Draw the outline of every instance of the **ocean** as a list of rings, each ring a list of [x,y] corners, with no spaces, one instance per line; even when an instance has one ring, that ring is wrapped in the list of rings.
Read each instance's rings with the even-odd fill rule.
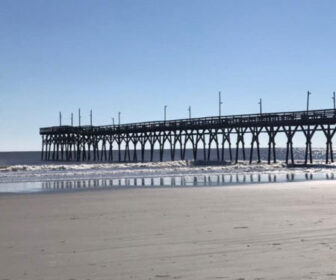
[[[0,152],[0,166],[17,165],[24,165],[63,164],[79,164],[75,161],[68,162],[64,161],[41,161],[41,152],[35,151],[29,151],[27,152]],[[325,160],[325,148],[316,148],[312,150],[313,154],[313,159],[316,160],[321,161]],[[305,154],[305,148],[294,148],[294,158],[299,161],[304,160]],[[281,161],[285,160],[286,154],[286,148],[276,148],[277,160]],[[261,160],[267,160],[268,152],[268,148],[260,148]],[[170,151],[165,149],[163,156],[163,161],[170,161]],[[188,149],[187,148],[185,158],[187,160],[193,160],[192,150]],[[217,160],[217,153],[215,149],[212,149],[210,155],[210,160]],[[154,154],[154,161],[157,162],[159,161],[159,151],[155,149]],[[224,156],[225,160],[229,160],[230,155],[228,149],[224,149]],[[204,154],[202,149],[198,149],[198,159],[202,160]],[[145,161],[149,161],[150,157],[150,152],[145,150]],[[251,149],[247,148],[245,150],[246,154],[246,158],[248,161]],[[175,159],[180,161],[180,152],[177,148]],[[115,162],[117,162],[118,156],[118,152],[114,151],[113,157]],[[242,149],[239,149],[239,160],[243,160]],[[232,148],[232,155],[234,159],[236,150]],[[253,158],[255,161],[257,156],[255,150],[254,153]],[[140,157],[140,151],[137,152],[138,160]],[[131,156],[133,156],[133,152],[131,149]],[[102,161],[97,161],[94,163],[99,163]],[[122,160],[123,158],[123,150],[122,153]],[[220,155],[221,157],[221,150]]]

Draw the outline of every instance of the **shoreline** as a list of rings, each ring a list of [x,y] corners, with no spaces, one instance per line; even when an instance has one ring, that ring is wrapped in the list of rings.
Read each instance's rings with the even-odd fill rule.
[[[336,184],[332,181],[302,182],[267,184],[221,188],[204,187],[200,188],[176,188],[124,189],[112,191],[59,193],[37,195],[33,194],[0,195],[0,265],[1,277],[7,279],[190,279],[324,279],[336,274],[334,266],[336,223]]]

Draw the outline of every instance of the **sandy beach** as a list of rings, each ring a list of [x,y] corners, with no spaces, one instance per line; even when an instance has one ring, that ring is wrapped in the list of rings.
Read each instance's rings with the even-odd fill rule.
[[[246,279],[336,279],[336,185],[334,181],[286,183],[226,187],[131,189],[92,191],[65,193],[17,195],[0,195],[0,279],[63,279],[67,280],[92,279]]]

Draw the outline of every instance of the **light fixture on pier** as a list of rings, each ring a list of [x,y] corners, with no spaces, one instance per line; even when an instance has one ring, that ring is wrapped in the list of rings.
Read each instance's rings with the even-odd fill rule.
[[[62,114],[63,113],[59,112],[59,126],[62,126]]]
[[[260,108],[260,116],[262,113],[262,98],[261,97],[258,103]]]
[[[165,105],[164,106],[164,120],[166,123],[166,117],[167,107],[169,106]]]
[[[221,99],[221,93],[219,90],[219,117],[221,117],[221,106],[223,103]]]
[[[307,113],[309,110],[309,101],[311,93],[310,91],[307,91]]]

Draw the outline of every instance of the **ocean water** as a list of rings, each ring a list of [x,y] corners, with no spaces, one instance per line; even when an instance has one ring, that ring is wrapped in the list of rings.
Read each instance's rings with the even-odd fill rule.
[[[0,166],[15,165],[32,165],[55,164],[55,165],[62,164],[78,164],[77,161],[66,162],[56,161],[41,161],[41,152],[32,151],[30,152],[0,152]],[[316,148],[312,150],[314,160],[322,161],[325,160],[325,148]],[[304,160],[305,154],[305,148],[294,148],[294,156],[295,160]],[[276,148],[276,152],[277,160],[283,161],[286,157],[286,148]],[[261,160],[267,160],[268,154],[268,148],[260,148]],[[163,156],[163,161],[170,161],[171,159],[169,150],[165,150]],[[188,149],[187,148],[185,158],[187,160],[192,160],[193,158],[192,150]],[[217,160],[217,152],[215,149],[211,149],[210,160]],[[229,150],[225,148],[224,153],[224,160],[229,161],[230,157]],[[203,160],[204,154],[203,150],[199,148],[197,156],[199,160]],[[153,161],[158,162],[159,160],[159,151],[155,149]],[[145,150],[145,161],[150,161],[150,152]],[[248,160],[250,155],[250,148],[245,148],[246,160]],[[180,152],[177,148],[175,155],[175,160],[180,160]],[[115,162],[118,162],[118,152],[114,151],[113,157]],[[243,160],[242,149],[239,149],[238,156],[239,160]],[[235,159],[236,150],[232,148],[232,157]],[[257,160],[256,150],[253,154],[253,159]],[[138,151],[137,158],[141,159],[140,151]],[[122,150],[122,161],[124,161],[124,153]],[[133,157],[133,151],[131,150],[131,157]],[[100,163],[102,161],[96,161],[96,163]],[[220,158],[221,156],[221,149],[220,151]]]
[[[241,161],[237,164],[224,164],[214,161],[217,159],[215,149],[211,153],[213,162],[205,164],[191,161],[192,153],[189,149],[186,154],[187,161],[170,161],[169,152],[165,153],[164,162],[158,162],[159,154],[157,150],[155,153],[155,162],[134,163],[122,162],[64,162],[40,161],[40,152],[0,152],[0,193],[55,192],[125,188],[180,187],[217,187],[232,186],[244,184],[248,185],[256,183],[279,182],[288,182],[308,180],[334,180],[336,176],[336,164],[324,164],[325,156],[324,149],[313,149],[314,165],[289,167],[284,164],[286,149],[277,148],[277,155],[278,163],[267,165],[267,149],[261,149],[262,164],[255,163],[250,165],[247,161]],[[295,149],[295,158],[299,164],[304,160],[305,149]],[[246,158],[249,158],[249,150],[246,148]],[[229,155],[226,149],[225,156]]]

